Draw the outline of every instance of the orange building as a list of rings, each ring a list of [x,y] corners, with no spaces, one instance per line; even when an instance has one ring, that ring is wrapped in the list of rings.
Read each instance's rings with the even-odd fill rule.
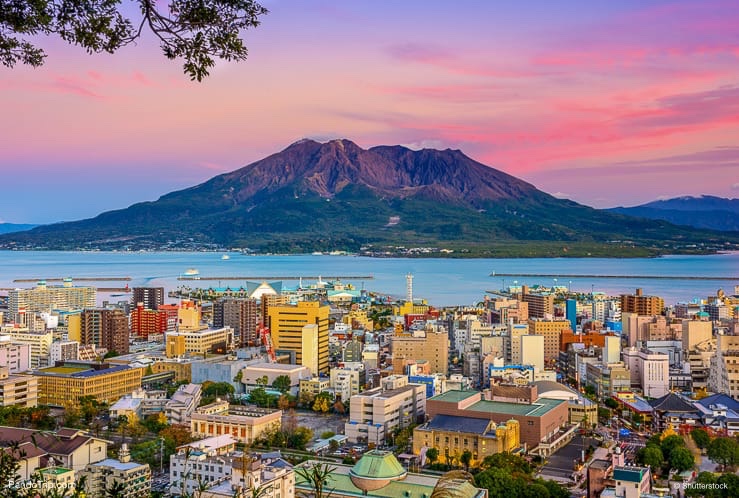
[[[613,334],[605,334],[595,333],[577,334],[567,330],[561,331],[560,340],[560,351],[567,351],[568,344],[577,343],[583,343],[585,347],[596,346],[602,348],[605,346],[605,337],[615,335]]]

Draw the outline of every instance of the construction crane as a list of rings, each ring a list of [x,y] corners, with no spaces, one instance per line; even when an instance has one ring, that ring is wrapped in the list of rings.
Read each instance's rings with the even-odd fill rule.
[[[270,329],[262,324],[259,326],[258,333],[265,348],[267,352],[269,359],[271,363],[276,363],[276,357],[271,336]]]

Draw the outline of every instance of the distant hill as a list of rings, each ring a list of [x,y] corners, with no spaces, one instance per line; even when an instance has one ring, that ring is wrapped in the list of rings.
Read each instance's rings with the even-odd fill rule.
[[[307,252],[332,250],[363,251],[378,255],[396,254],[409,247],[445,248],[466,256],[556,256],[601,255],[606,256],[649,255],[681,251],[709,251],[739,242],[739,236],[677,227],[663,221],[651,221],[598,210],[552,196],[519,179],[471,159],[458,150],[413,150],[400,146],[378,146],[366,150],[347,140],[335,140],[325,143],[302,139],[277,153],[232,172],[222,174],[194,187],[163,195],[157,201],[140,203],[86,220],[42,226],[27,232],[0,236],[0,247],[10,248],[99,249],[137,249],[179,247],[245,247],[262,252]]]
[[[4,223],[0,223],[0,234],[12,233],[24,231],[29,230],[38,226],[34,224],[22,224]]]
[[[654,201],[642,205],[631,207],[620,207],[609,209],[613,212],[650,219],[664,220],[677,225],[685,225],[698,228],[726,231],[739,231],[739,199],[731,199],[712,196],[684,196],[665,200]]]

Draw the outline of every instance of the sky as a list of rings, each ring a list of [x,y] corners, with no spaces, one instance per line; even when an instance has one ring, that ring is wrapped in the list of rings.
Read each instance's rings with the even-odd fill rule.
[[[628,0],[594,2],[590,0],[510,2],[407,0],[337,1],[263,1],[270,12],[259,27],[244,33],[250,56],[244,63],[219,63],[204,83],[190,82],[178,62],[168,61],[149,37],[114,54],[88,55],[81,49],[50,38],[37,39],[49,55],[43,68],[0,68],[0,222],[45,223],[86,218],[196,184],[279,151],[298,139],[348,138],[363,147],[387,144],[460,149],[472,158],[530,182],[542,190],[595,207],[631,206],[661,198],[705,194],[739,198],[739,9],[737,0],[667,1]]]

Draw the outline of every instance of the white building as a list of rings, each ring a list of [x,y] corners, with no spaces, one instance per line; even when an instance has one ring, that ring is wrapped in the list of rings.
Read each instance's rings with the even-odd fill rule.
[[[200,403],[202,387],[200,384],[195,384],[192,383],[178,387],[178,389],[167,402],[164,409],[168,424],[182,424],[189,425],[191,420],[191,416]]]
[[[623,352],[623,359],[630,373],[632,386],[639,385],[645,397],[658,398],[666,395],[669,391],[669,356],[662,353],[656,353],[646,349],[628,348]]]
[[[330,381],[329,386],[333,389],[336,396],[343,400],[348,400],[351,396],[359,393],[361,388],[360,380],[364,373],[364,363],[353,362],[344,364],[344,368],[332,368],[330,371]]]

